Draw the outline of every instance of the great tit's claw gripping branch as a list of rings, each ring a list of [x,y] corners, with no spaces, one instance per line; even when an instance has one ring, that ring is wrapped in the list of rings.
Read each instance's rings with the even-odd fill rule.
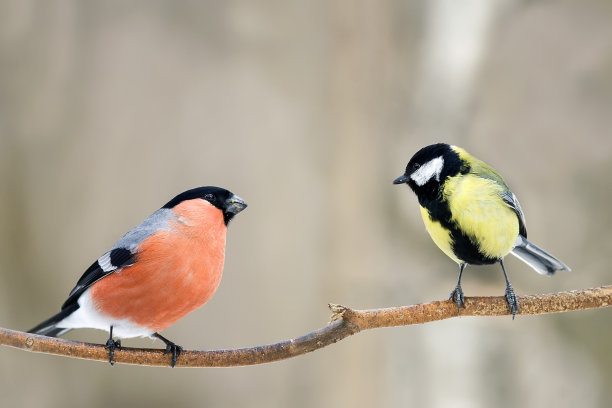
[[[455,286],[457,287],[450,293],[449,301],[450,300],[456,303],[457,307],[457,312],[459,312],[462,305],[463,306],[465,307],[465,299],[464,294],[460,285]]]
[[[451,318],[458,316],[455,303],[444,300],[415,305],[380,309],[358,310],[342,306],[329,304],[333,314],[331,324],[302,336],[272,344],[236,349],[201,351],[185,350],[180,353],[180,358],[175,362],[177,367],[223,367],[261,364],[289,358],[311,352],[337,342],[361,331],[369,329],[419,324]],[[522,315],[529,315],[553,313],[602,308],[612,305],[612,285],[595,288],[540,295],[519,296]],[[59,338],[49,337],[0,328],[0,344],[33,352],[59,355],[108,362],[109,352],[104,345],[85,343]],[[138,349],[124,348],[114,350],[114,361],[118,363],[157,366],[168,366],[173,363],[164,349]],[[496,297],[465,297],[465,308],[461,312],[460,316],[506,316],[512,313],[509,309],[506,296]]]
[[[512,285],[508,284],[507,288],[506,286],[505,296],[508,303],[509,308],[512,315],[512,319],[514,319],[516,315],[517,312],[520,312],[520,309],[516,294],[515,293],[512,287]]]

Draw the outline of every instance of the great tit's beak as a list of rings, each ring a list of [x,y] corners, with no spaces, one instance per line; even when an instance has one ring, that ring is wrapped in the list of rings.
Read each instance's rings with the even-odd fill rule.
[[[236,195],[233,195],[233,196],[226,200],[225,202],[226,212],[229,213],[236,215],[247,207],[247,204],[243,199]]]
[[[408,178],[405,174],[400,176],[393,181],[393,184],[403,184],[408,182]]]

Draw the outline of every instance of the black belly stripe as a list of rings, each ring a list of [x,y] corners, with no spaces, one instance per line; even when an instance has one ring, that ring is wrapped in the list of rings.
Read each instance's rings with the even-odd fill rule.
[[[457,258],[469,264],[478,265],[493,264],[499,261],[499,259],[486,256],[480,252],[475,238],[466,234],[458,228],[455,222],[451,221],[451,213],[447,202],[442,200],[419,200],[421,205],[428,210],[431,219],[440,223],[442,227],[450,231],[451,245],[453,252]]]

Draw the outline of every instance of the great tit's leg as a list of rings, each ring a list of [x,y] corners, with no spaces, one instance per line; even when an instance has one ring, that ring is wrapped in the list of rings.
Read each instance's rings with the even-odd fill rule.
[[[121,340],[114,341],[113,338],[113,327],[111,324],[110,329],[110,333],[109,338],[105,344],[105,348],[109,350],[109,362],[112,367],[114,364],[114,355],[115,349],[121,349]]]
[[[162,341],[166,344],[166,353],[171,352],[172,352],[172,357],[171,366],[172,368],[176,365],[177,358],[183,350],[183,348],[182,347],[177,345],[169,340],[165,338],[158,333],[153,333],[153,337],[157,338]]]
[[[460,271],[457,284],[455,289],[451,292],[449,299],[455,301],[457,305],[458,311],[458,313],[462,304],[465,308],[464,295],[461,286],[461,279],[463,271],[466,266],[466,263],[461,263],[460,266]]]
[[[520,309],[516,295],[510,282],[507,275],[504,263],[502,258],[499,262],[502,268],[506,282],[506,287],[505,294],[510,310],[512,313],[512,319],[514,319],[517,312],[520,312]]]

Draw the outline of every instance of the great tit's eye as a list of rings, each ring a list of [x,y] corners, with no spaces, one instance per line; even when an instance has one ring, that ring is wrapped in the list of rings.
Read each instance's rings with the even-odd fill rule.
[[[414,163],[413,166],[413,170],[416,170],[420,168],[422,166],[418,163]]]
[[[209,194],[211,193],[204,195],[204,199],[208,201],[212,201],[214,198],[213,194]]]

